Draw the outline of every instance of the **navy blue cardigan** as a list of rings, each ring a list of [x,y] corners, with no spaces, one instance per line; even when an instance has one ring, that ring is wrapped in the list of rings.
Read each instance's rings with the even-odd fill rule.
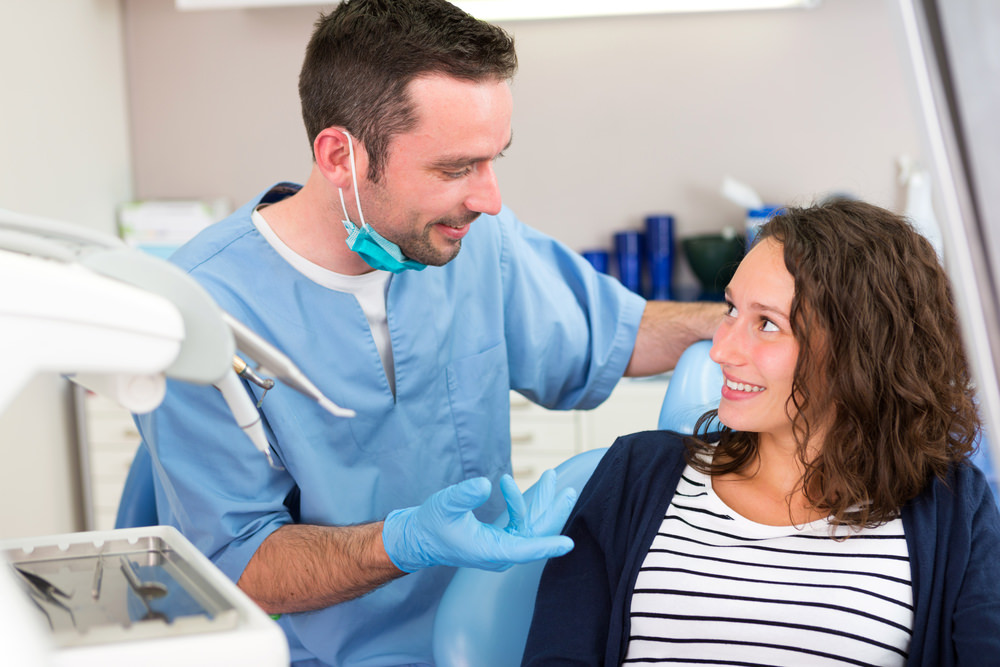
[[[619,438],[603,459],[580,496],[564,532],[574,539],[576,547],[566,556],[548,561],[542,577],[522,665],[619,665],[627,650],[631,597],[638,572],[670,502],[685,465],[682,435],[654,430]],[[936,478],[926,490],[903,509],[902,516],[910,559],[915,615],[907,666],[1000,665],[1000,515],[982,472],[970,464],[952,467],[946,485]]]

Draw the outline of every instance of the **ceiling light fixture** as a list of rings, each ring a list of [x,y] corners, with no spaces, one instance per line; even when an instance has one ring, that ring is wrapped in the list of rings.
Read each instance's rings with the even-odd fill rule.
[[[811,8],[819,4],[821,0],[616,0],[612,1],[604,0],[452,0],[466,11],[483,20],[513,20],[653,14],[772,9]]]
[[[822,0],[581,0],[452,0],[456,5],[483,20],[514,20],[647,14],[768,9],[803,8],[816,7]],[[329,5],[337,4],[329,0],[175,0],[175,6],[179,10],[227,9],[324,4]]]

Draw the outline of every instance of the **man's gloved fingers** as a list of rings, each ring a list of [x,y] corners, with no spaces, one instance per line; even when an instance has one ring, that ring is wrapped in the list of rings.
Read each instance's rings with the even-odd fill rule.
[[[528,511],[529,521],[533,523],[545,512],[547,511],[552,502],[556,492],[557,475],[554,470],[549,469],[542,474],[535,486],[535,493]]]
[[[533,535],[540,536],[558,535],[562,530],[576,502],[577,496],[575,489],[567,488],[561,491],[545,513],[536,520],[532,526]]]
[[[506,556],[504,560],[508,563],[513,564],[526,563],[549,558],[561,556],[569,552],[574,546],[572,539],[566,536],[558,535],[559,536],[524,538],[510,537],[517,542],[506,545]]]
[[[485,476],[466,480],[446,488],[436,494],[434,498],[442,511],[447,514],[458,515],[475,509],[488,500],[492,487],[490,482]]]
[[[506,502],[509,520],[507,525],[505,531],[509,533],[519,533],[525,524],[527,512],[528,512],[527,505],[520,490],[511,476],[506,474],[501,477],[500,483],[501,491]]]

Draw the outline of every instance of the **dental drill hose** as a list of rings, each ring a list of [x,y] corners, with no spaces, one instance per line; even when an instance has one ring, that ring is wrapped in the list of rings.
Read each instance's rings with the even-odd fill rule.
[[[237,423],[250,439],[256,448],[266,456],[270,466],[274,466],[269,444],[264,433],[260,415],[252,400],[244,388],[235,371],[231,371],[224,374],[223,378],[214,385],[222,394]]]

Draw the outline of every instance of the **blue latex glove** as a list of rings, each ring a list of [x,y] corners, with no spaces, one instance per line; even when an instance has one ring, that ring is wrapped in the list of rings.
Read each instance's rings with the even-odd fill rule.
[[[571,488],[564,489],[556,499],[556,484],[557,478],[555,470],[546,470],[535,485],[535,494],[529,507],[511,475],[505,475],[501,478],[500,486],[507,505],[509,521],[504,531],[523,537],[535,537],[559,535],[577,499],[577,492]]]
[[[563,493],[555,504],[551,503],[553,492],[547,493],[550,506],[541,507],[542,493],[537,494],[530,507],[525,507],[525,502],[513,481],[502,483],[501,488],[519,524],[508,530],[480,522],[472,512],[490,497],[492,485],[487,478],[481,477],[464,481],[437,492],[420,506],[393,511],[385,519],[382,532],[384,547],[393,564],[404,572],[413,572],[423,568],[440,565],[502,571],[516,564],[563,555],[572,549],[573,543],[569,537],[552,534],[560,530],[575,501],[575,492]],[[558,522],[555,531],[550,530]]]

